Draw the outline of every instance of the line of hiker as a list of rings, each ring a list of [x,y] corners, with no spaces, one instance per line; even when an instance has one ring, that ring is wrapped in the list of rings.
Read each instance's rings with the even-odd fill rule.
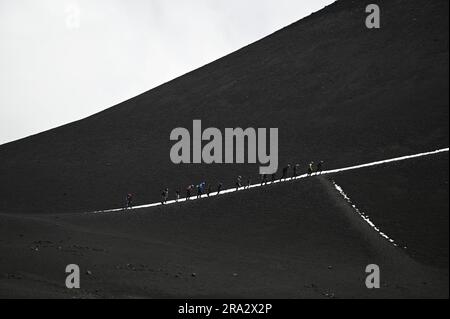
[[[287,166],[282,169],[282,174],[280,180],[283,181],[287,180],[290,178],[294,178],[299,176],[300,174],[300,169],[301,165],[300,164],[296,164],[292,166],[289,163]],[[324,161],[318,161],[317,165],[313,162],[309,162],[307,169],[307,175],[310,176],[315,173],[319,176],[323,171]],[[269,183],[267,174],[263,174],[262,176],[261,174],[261,185],[265,185]],[[271,183],[275,182],[277,179],[277,174],[275,173],[271,175]],[[289,175],[291,168],[292,170],[292,175]]]
[[[207,183],[203,181],[197,185],[189,185],[186,189],[186,200],[190,200],[194,196],[198,199],[205,195],[209,197],[214,191],[213,185],[207,185]],[[282,169],[281,181],[285,181],[289,179],[295,178],[300,175],[300,164],[296,164],[292,166],[289,164]],[[310,162],[307,168],[307,175],[310,176],[314,174],[318,175],[322,174],[324,166],[324,161],[319,161],[318,163]],[[244,184],[244,180],[242,176],[237,176],[235,184],[236,191],[243,189],[249,189],[251,186],[251,177],[247,178]],[[161,204],[166,204],[169,199],[169,188],[165,188],[161,194]],[[126,208],[131,209],[133,206],[133,195],[130,193],[126,195]],[[266,185],[269,183],[267,174],[262,174],[261,176],[260,185]],[[215,188],[216,192],[216,195],[219,195],[223,189],[223,185],[220,181]],[[181,195],[180,190],[175,190],[175,202],[179,202]],[[275,182],[277,178],[277,174],[275,173],[271,175],[271,183]],[[292,168],[292,176],[290,173]]]
[[[207,194],[208,198],[213,191],[213,189],[212,185],[207,186],[206,182],[202,182],[196,186],[192,185],[189,185],[186,189],[186,200],[190,200],[191,196],[195,196],[199,199],[203,194]],[[223,187],[223,185],[220,181],[217,185],[217,194],[221,194],[220,193]],[[176,196],[175,201],[178,202],[180,198],[180,192],[178,189],[176,192]],[[196,195],[195,193],[196,190]]]
[[[197,185],[189,185],[186,189],[186,200],[190,200],[192,197],[201,198],[201,196],[205,194],[209,197],[214,191],[212,184],[207,186],[206,182],[202,182]],[[167,187],[161,194],[161,203],[166,204],[169,198],[169,190]],[[223,188],[223,183],[219,182],[216,187],[217,196],[219,195]],[[178,202],[180,200],[181,194],[180,190],[175,190],[175,202]]]

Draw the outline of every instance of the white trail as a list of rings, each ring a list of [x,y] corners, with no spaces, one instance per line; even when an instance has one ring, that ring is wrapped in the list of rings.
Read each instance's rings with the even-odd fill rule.
[[[239,191],[261,187],[267,187],[274,184],[307,178],[312,176],[333,174],[347,171],[360,169],[375,166],[417,158],[434,155],[442,153],[449,152],[449,148],[444,148],[433,151],[421,153],[378,161],[369,163],[352,166],[343,168],[323,171],[319,174],[315,173],[311,175],[305,174],[281,180],[276,180],[272,182],[267,182],[266,186],[260,183],[251,185],[247,188],[242,187],[237,191],[235,187],[230,189],[222,190],[219,195],[215,192],[211,193],[209,197],[207,195],[203,195],[198,199],[196,195],[192,195],[190,199],[182,198],[177,201],[174,200],[168,201],[163,205],[179,204],[188,201],[188,202],[208,198]],[[120,212],[152,207],[163,206],[161,202],[147,204],[133,207],[129,209],[121,208],[103,210],[91,212],[92,213],[107,213]]]
[[[383,232],[372,222],[368,215],[367,215],[358,208],[352,201],[344,191],[341,186],[340,186],[333,181],[332,180],[333,185],[335,188],[340,194],[348,203],[361,218],[373,229],[382,237],[392,244],[393,246],[398,247],[398,245],[393,239]]]

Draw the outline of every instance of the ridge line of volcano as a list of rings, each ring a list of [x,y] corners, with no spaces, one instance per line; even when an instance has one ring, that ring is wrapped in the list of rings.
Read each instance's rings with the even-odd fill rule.
[[[174,204],[178,204],[184,202],[188,202],[208,198],[230,193],[248,190],[249,189],[268,186],[275,184],[303,179],[310,177],[326,175],[358,169],[380,165],[389,163],[402,161],[421,157],[434,155],[446,152],[449,152],[449,148],[438,149],[438,150],[410,155],[383,160],[342,168],[323,171],[319,173],[314,173],[310,175],[305,174],[294,177],[289,177],[282,180],[280,179],[268,182],[264,185],[260,183],[247,186],[243,186],[238,190],[234,187],[220,191],[220,194],[213,192],[210,195],[204,194],[198,198],[194,194],[190,199],[180,198],[178,201],[174,200],[170,200],[163,204],[160,202],[136,206],[129,208],[124,207],[120,208],[111,209],[88,212],[89,213],[107,213],[118,212],[141,209]]]

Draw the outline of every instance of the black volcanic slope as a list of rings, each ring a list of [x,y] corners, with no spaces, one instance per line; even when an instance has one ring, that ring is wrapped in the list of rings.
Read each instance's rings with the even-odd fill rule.
[[[134,192],[138,204],[158,200],[161,187],[181,187],[204,179],[214,182],[220,179],[231,184],[234,175],[256,175],[258,167],[251,165],[173,165],[169,158],[170,143],[168,135],[177,126],[190,127],[193,119],[201,119],[204,126],[227,127],[278,127],[280,131],[280,163],[293,162],[305,163],[312,159],[324,159],[330,166],[337,167],[429,150],[448,146],[448,0],[387,0],[378,2],[382,9],[382,28],[378,30],[365,29],[365,1],[342,0],[266,38],[191,73],[86,119],[16,142],[0,146],[0,210],[7,212],[72,212],[121,206],[125,192]]]
[[[406,252],[416,260],[434,266],[449,269],[449,202],[448,198],[449,190],[449,158],[447,153],[429,158],[422,158],[338,174],[332,178],[346,193],[357,206],[362,211],[384,232],[390,236],[402,247],[407,247]]]
[[[189,298],[205,297],[260,298],[448,298],[448,268],[438,268],[420,264],[382,238],[365,223],[341,197],[325,177],[313,177],[299,182],[270,185],[264,188],[223,195],[217,198],[121,213],[91,214],[0,214],[0,297],[87,297],[92,298],[115,297],[166,297]],[[74,291],[65,288],[65,266],[74,262],[81,267],[81,289]],[[373,263],[380,265],[382,289],[369,290],[365,287],[366,266]],[[399,237],[395,231],[391,236]]]

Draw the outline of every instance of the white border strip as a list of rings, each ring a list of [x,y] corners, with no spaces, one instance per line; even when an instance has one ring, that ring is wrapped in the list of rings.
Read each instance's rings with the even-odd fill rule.
[[[279,183],[302,179],[312,176],[332,174],[346,171],[355,170],[368,167],[376,166],[388,163],[403,161],[415,158],[434,155],[442,153],[449,152],[449,148],[444,148],[438,150],[411,155],[388,159],[344,168],[329,170],[319,173],[315,173],[311,175],[305,174],[281,180],[276,180],[272,182],[268,182],[264,186],[260,183],[251,185],[248,187],[242,187],[238,190],[234,188],[223,190],[219,194],[216,192],[211,193],[209,197],[207,195],[203,195],[199,198],[194,194],[189,200],[182,198],[177,201],[173,200],[167,201],[164,205],[176,204],[202,199],[235,192],[266,186]],[[148,204],[133,207],[129,209],[124,208],[120,208],[96,211],[90,213],[107,213],[120,212],[139,209],[155,207],[163,205],[160,201],[156,203]]]

